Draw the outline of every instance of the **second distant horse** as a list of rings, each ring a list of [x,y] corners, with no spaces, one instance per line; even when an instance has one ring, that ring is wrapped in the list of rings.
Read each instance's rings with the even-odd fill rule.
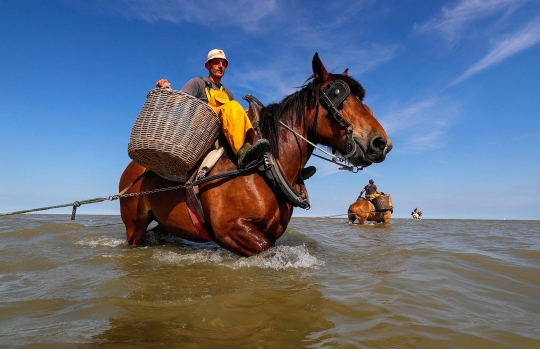
[[[392,209],[384,211],[378,212],[375,210],[375,206],[369,200],[361,199],[355,202],[349,206],[348,213],[348,224],[353,224],[357,220],[359,225],[365,224],[366,221],[374,221],[374,222],[387,224],[390,223],[390,219],[393,211]]]

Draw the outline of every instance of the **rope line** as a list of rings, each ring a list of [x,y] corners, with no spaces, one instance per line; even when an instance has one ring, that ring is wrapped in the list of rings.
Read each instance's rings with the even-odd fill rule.
[[[181,184],[179,185],[132,193],[125,194],[121,192],[118,194],[110,196],[106,198],[97,198],[79,201],[76,201],[72,203],[38,208],[4,213],[0,213],[0,216],[5,216],[46,210],[72,206],[73,208],[71,217],[71,221],[75,219],[76,209],[82,205],[86,204],[102,202],[107,200],[112,201],[122,198],[142,195],[146,195],[160,192],[185,188],[189,185],[196,186],[206,182],[230,176],[235,176],[255,168],[265,160],[260,158],[260,160],[254,161],[245,167],[241,169],[230,171],[199,179],[192,183]]]
[[[333,215],[322,216],[308,217],[293,217],[296,219],[315,219],[324,218],[335,217],[349,215],[347,214],[337,214]]]
[[[17,211],[4,213],[0,213],[0,216],[5,216],[9,215],[22,214],[26,213],[46,210],[71,206],[75,208],[80,206],[84,204],[96,203],[101,202],[107,200],[107,198],[95,198],[93,199],[84,200],[80,201],[76,201],[72,203],[52,206],[38,208],[27,210]]]
[[[109,226],[116,225],[125,224],[122,222],[118,222],[120,223],[111,223],[107,224],[95,225],[89,227],[100,227]]]

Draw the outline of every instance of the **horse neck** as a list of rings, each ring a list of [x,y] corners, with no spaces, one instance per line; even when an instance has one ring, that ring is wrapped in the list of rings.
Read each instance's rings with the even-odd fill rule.
[[[279,136],[280,140],[279,151],[279,163],[288,179],[292,182],[296,180],[308,161],[312,153],[314,148],[301,138],[280,124],[279,129]],[[307,125],[311,125],[315,114],[315,110],[307,110],[304,116],[304,122],[297,126],[293,126],[292,117],[283,119],[281,121],[303,137],[313,142],[314,141],[310,137]]]

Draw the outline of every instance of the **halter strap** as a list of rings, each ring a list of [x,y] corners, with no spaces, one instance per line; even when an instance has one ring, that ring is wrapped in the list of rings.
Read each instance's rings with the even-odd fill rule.
[[[338,123],[347,129],[347,143],[346,150],[349,152],[343,156],[343,159],[347,159],[352,156],[353,156],[356,151],[356,143],[353,138],[353,131],[354,127],[339,111],[337,107],[343,103],[350,93],[350,89],[348,85],[341,80],[336,80],[329,84],[327,88],[321,91],[320,97],[324,102],[328,108],[327,109]]]

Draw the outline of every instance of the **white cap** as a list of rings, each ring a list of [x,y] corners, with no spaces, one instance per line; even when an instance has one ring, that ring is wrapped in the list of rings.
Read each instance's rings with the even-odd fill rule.
[[[219,49],[214,49],[210,51],[209,52],[207,56],[207,61],[205,62],[208,62],[213,59],[218,58],[220,58],[225,60],[228,62],[226,57],[224,51]]]

